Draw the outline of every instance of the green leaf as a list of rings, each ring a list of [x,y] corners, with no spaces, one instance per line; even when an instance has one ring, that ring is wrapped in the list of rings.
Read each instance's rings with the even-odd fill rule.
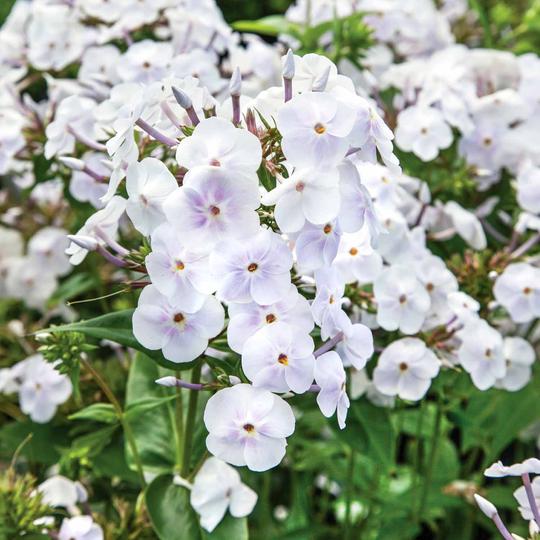
[[[83,435],[73,440],[72,446],[69,452],[73,455],[86,455],[84,456],[96,455],[100,453],[110,444],[112,436],[119,427],[119,425],[110,425]]]
[[[59,426],[55,426],[51,423],[43,424],[34,423],[29,420],[13,422],[4,425],[0,430],[0,455],[9,461],[13,453],[26,438],[30,433],[33,437],[22,447],[21,454],[27,458],[31,463],[41,463],[47,465],[52,465],[58,462],[60,458],[59,448],[70,446],[67,435],[67,430]]]
[[[197,517],[191,507],[189,500],[189,491],[183,487],[172,484],[172,475],[162,475],[157,477],[151,482],[146,491],[145,498],[147,510],[153,527],[160,540],[176,540],[180,539],[201,540],[200,530]],[[229,536],[231,540],[236,539],[236,536]]]
[[[424,438],[429,438],[433,435],[437,412],[437,405],[432,402],[424,402],[423,406],[424,410],[421,412],[419,408],[409,408],[401,410],[393,417],[395,426],[403,433],[414,437],[418,436]],[[441,432],[445,432],[449,428],[449,423],[444,416],[441,421]],[[422,421],[419,422],[420,415],[422,415]],[[420,432],[417,431],[420,427]]]
[[[262,163],[257,172],[260,181],[264,188],[268,191],[270,191],[276,187],[276,179],[270,173]]]
[[[245,518],[235,518],[228,513],[225,516],[218,526],[210,533],[201,528],[202,540],[248,540],[249,537],[247,519]]]
[[[91,420],[104,423],[112,424],[117,422],[118,418],[113,406],[111,404],[101,403],[95,403],[73,414],[68,417],[69,420]]]
[[[149,397],[140,399],[128,404],[125,410],[125,413],[128,418],[132,416],[138,415],[152,410],[163,405],[177,398],[173,393],[173,395],[160,397]]]
[[[166,368],[176,370],[180,368],[184,370],[190,369],[195,364],[197,360],[187,363],[178,364],[165,359],[160,351],[152,351],[145,348],[138,342],[133,334],[132,327],[132,318],[134,310],[130,309],[111,313],[87,320],[59,326],[54,326],[43,331],[50,332],[79,332],[96,339],[106,339],[137,350],[152,358],[159,364]]]
[[[155,478],[150,484],[147,489],[145,498],[148,512],[152,525],[160,540],[176,540],[180,539],[193,540],[249,540],[247,518],[234,518],[228,512],[218,526],[210,533],[200,528],[198,516],[192,508],[189,500],[190,496],[189,491],[183,487],[173,484],[173,477],[169,475],[162,475]]]
[[[538,419],[538,410],[539,380],[533,380],[523,389],[517,392],[508,392],[494,389],[484,392],[477,392],[472,396],[465,410],[453,412],[453,421],[462,427],[463,435],[462,452],[474,447],[482,447],[487,452],[486,461],[490,462],[499,458],[501,453],[523,429]]]
[[[128,421],[132,430],[144,468],[156,473],[171,472],[174,466],[175,452],[175,436],[174,425],[175,419],[174,408],[170,402],[166,400],[156,406],[136,414],[129,414]],[[161,376],[158,365],[143,354],[137,354],[130,368],[126,391],[126,400],[125,409],[133,411],[134,404],[139,403],[144,400],[161,400],[165,397],[169,397],[171,390],[158,385],[154,381]],[[127,451],[128,463],[132,462],[131,454],[128,446]]]
[[[91,289],[96,285],[96,281],[95,277],[87,273],[81,273],[79,274],[74,274],[68,278],[62,283],[60,285],[51,298],[52,303],[69,300]]]
[[[257,20],[242,20],[232,23],[233,28],[241,32],[248,32],[261,34],[271,36],[276,36],[282,33],[294,33],[297,29],[297,25],[293,24],[286,20],[284,16],[278,15],[271,15]]]
[[[395,453],[396,435],[388,410],[382,407],[376,407],[364,399],[353,402],[350,408],[347,420],[347,428],[337,431],[338,436],[354,449],[366,455],[376,462],[388,467],[393,465]]]

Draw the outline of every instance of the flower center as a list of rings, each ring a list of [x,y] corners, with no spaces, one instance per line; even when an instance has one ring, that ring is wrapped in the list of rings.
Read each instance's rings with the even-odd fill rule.
[[[278,363],[279,363],[286,366],[289,364],[288,357],[286,354],[281,353],[278,357]]]
[[[407,299],[407,296],[404,294],[403,294],[399,296],[399,303],[402,304],[406,303]]]
[[[295,188],[297,192],[302,192],[304,190],[305,186],[304,182],[301,182],[301,181],[296,184]]]
[[[268,314],[265,319],[268,324],[270,324],[276,321],[276,316],[273,314]]]
[[[326,128],[323,124],[319,123],[317,123],[314,127],[314,131],[318,134],[320,135],[326,132]]]
[[[176,313],[173,318],[174,322],[178,324],[182,323],[185,319],[184,315],[181,313]]]
[[[243,429],[248,433],[251,433],[255,431],[255,427],[251,424],[249,423],[247,423],[243,425]]]
[[[356,256],[358,253],[358,249],[354,247],[353,247],[349,250],[349,254],[352,256]]]
[[[248,271],[251,272],[251,273],[256,271],[258,267],[259,266],[255,263],[250,263],[247,268]]]
[[[426,289],[428,292],[432,292],[434,289],[434,285],[431,283],[427,283],[426,285]]]
[[[213,166],[220,167],[221,165],[220,161],[214,158],[210,160],[210,165]]]
[[[407,371],[408,367],[408,364],[404,362],[401,362],[399,365],[399,369],[402,373],[403,372]]]
[[[484,353],[486,358],[489,359],[492,357],[492,350],[489,348],[487,348]]]
[[[332,230],[332,226],[330,224],[326,224],[323,229],[323,231],[325,234],[329,234]]]
[[[488,147],[491,146],[492,142],[492,138],[490,137],[485,137],[483,140],[483,142],[484,146]]]
[[[143,194],[140,194],[139,198],[142,204],[146,206],[148,205],[148,201],[147,197]]]
[[[526,287],[523,289],[523,293],[526,295],[527,295],[531,294],[532,290],[530,287]]]
[[[426,127],[422,127],[420,131],[420,132],[422,135],[426,135],[428,133],[428,129]]]
[[[151,67],[151,63],[147,61],[146,60],[143,64],[143,68],[148,69]]]
[[[183,262],[180,260],[176,260],[175,266],[178,271],[184,270],[185,266]]]
[[[329,299],[329,304],[333,304],[335,301],[334,297],[332,294]]]
[[[218,216],[220,213],[220,208],[216,206],[211,206],[210,209],[210,213],[214,216]]]

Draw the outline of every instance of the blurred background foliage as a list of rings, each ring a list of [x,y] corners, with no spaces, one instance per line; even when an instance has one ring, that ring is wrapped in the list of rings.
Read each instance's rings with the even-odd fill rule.
[[[518,54],[528,52],[538,52],[540,48],[540,0],[469,0],[470,7],[477,13],[482,32],[481,44],[485,46],[503,49],[511,49]],[[237,21],[249,20],[254,21],[270,15],[283,14],[292,3],[292,0],[259,0],[255,1],[241,0],[217,0],[227,22],[231,24]],[[0,26],[8,15],[16,0],[0,0]]]

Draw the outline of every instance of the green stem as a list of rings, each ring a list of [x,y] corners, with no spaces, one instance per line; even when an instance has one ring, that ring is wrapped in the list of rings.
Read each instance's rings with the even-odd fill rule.
[[[81,361],[84,366],[90,373],[107,398],[113,406],[122,425],[125,436],[132,453],[137,469],[142,487],[146,489],[146,483],[143,472],[142,464],[133,433],[129,424],[125,416],[121,405],[107,383],[88,361],[83,358]]]
[[[484,47],[489,48],[493,48],[493,37],[491,31],[489,16],[488,11],[486,6],[484,6],[482,0],[471,0],[471,6],[477,13],[483,28]]]
[[[190,468],[191,456],[191,449],[194,432],[194,428],[197,410],[198,392],[192,390],[189,397],[187,417],[186,422],[184,436],[183,461],[181,473],[182,477],[187,477]],[[192,383],[199,383],[201,375],[202,363],[201,361],[193,368],[191,380]]]
[[[432,442],[424,481],[422,494],[420,500],[418,515],[420,517],[423,515],[429,492],[438,445],[440,434],[443,413],[442,408],[442,404],[438,401],[437,406],[435,422],[432,438]]]
[[[420,485],[422,454],[423,447],[422,442],[422,434],[423,424],[426,406],[423,400],[420,405],[416,429],[415,443],[416,447],[414,466],[415,473],[413,490],[415,495],[416,500],[418,497],[418,492]],[[413,510],[415,523],[419,523],[420,519],[420,515]]]
[[[347,482],[346,487],[346,497],[345,520],[344,540],[350,540],[352,531],[351,514],[351,510],[353,490],[354,473],[355,457],[355,452],[351,447],[348,460]]]

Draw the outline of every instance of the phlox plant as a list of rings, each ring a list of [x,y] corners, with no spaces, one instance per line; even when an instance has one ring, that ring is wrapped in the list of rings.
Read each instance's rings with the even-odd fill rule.
[[[0,532],[9,538],[198,540],[265,538],[426,539],[538,538],[540,532],[539,435],[539,374],[535,366],[540,312],[540,100],[540,63],[528,31],[535,14],[532,6],[518,29],[505,9],[457,0],[357,1],[298,0],[281,16],[239,21],[230,28],[214,0],[20,0],[0,30],[0,311],[7,324],[0,337],[0,458],[6,465],[0,479]],[[519,477],[523,485],[515,490],[485,478]]]

